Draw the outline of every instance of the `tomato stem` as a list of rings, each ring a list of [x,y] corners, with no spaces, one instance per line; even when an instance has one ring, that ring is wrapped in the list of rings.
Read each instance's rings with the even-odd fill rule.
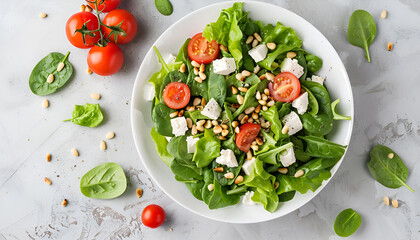
[[[100,45],[103,46],[104,46],[104,38],[103,34],[101,30],[102,23],[100,19],[100,15],[99,17],[100,12],[98,10],[98,0],[95,0],[95,11],[98,21],[98,30],[96,31],[99,31],[101,37],[100,41]]]

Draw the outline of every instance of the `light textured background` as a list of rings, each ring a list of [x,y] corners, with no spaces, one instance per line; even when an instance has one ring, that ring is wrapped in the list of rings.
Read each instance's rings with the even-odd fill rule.
[[[339,239],[332,229],[335,217],[341,210],[352,207],[362,215],[362,225],[350,239],[420,239],[420,176],[419,169],[420,118],[418,89],[420,85],[420,2],[416,0],[335,1],[305,0],[265,0],[286,8],[302,16],[320,30],[334,46],[344,62],[351,80],[355,102],[355,122],[352,140],[344,162],[330,183],[317,197],[300,209],[282,218],[263,223],[239,225],[214,222],[189,212],[179,206],[162,193],[144,170],[133,144],[129,119],[129,108],[132,85],[144,55],[159,35],[169,26],[184,15],[219,0],[172,0],[174,12],[169,18],[159,14],[155,8],[152,0],[123,0],[120,7],[131,11],[139,21],[139,32],[134,42],[122,47],[126,63],[119,73],[111,77],[85,75],[87,50],[77,49],[69,44],[64,33],[66,19],[78,10],[83,1],[67,0],[22,0],[18,1],[3,1],[0,10],[0,71],[2,75],[0,82],[0,239],[251,239]],[[75,78],[61,91],[48,97],[51,107],[45,110],[40,106],[44,98],[32,94],[28,86],[28,80],[31,70],[40,59],[52,51],[62,52],[71,51],[70,59],[75,69]],[[131,183],[123,196],[113,200],[95,200],[84,197],[79,190],[79,178],[89,169],[105,161],[118,162],[125,170]],[[376,142],[392,148],[402,157],[410,171],[408,183],[417,193],[412,193],[403,188],[394,190],[386,188],[374,181],[366,166],[369,151]],[[367,64],[362,50],[350,45],[345,38],[349,16],[355,9],[367,9],[377,21],[378,34],[371,48],[372,63]],[[106,120],[99,128],[89,129],[60,121],[70,117],[74,104],[100,103],[106,115]],[[142,225],[139,216],[143,208],[153,202],[165,207],[167,218],[163,227],[153,230]],[[99,144],[109,130],[116,131],[116,138],[108,141],[108,151],[99,151]],[[400,207],[396,209],[384,205],[381,199],[386,195],[400,200]],[[144,196],[139,200],[134,193],[137,187],[144,188]],[[101,93],[102,99],[98,101],[90,99],[91,92]],[[80,158],[70,155],[71,147],[79,148]],[[383,9],[389,10],[388,18],[383,20],[378,17]],[[394,42],[394,50],[386,52],[387,41]],[[45,159],[46,152],[52,153],[54,159],[48,164]],[[44,183],[43,177],[49,177],[53,183],[50,187]],[[64,208],[60,205],[63,198],[68,198],[68,206]],[[39,12],[47,12],[48,18],[39,19]]]

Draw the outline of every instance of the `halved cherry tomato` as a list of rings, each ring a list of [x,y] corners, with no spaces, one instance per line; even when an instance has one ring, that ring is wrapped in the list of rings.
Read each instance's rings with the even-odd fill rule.
[[[246,123],[240,127],[240,131],[236,136],[236,140],[235,140],[237,147],[241,150],[245,152],[248,152],[252,144],[252,143],[256,138],[261,128],[261,126],[257,124],[250,123]]]
[[[146,207],[143,211],[141,217],[142,223],[146,226],[150,228],[156,228],[162,225],[164,222],[166,216],[165,212],[163,208],[157,205],[153,204],[151,204]]]
[[[103,0],[105,1],[101,4],[99,4],[101,1],[102,0],[98,0],[98,7],[98,11],[106,12],[110,12],[111,11],[118,7],[119,3],[120,5],[121,0]],[[90,2],[88,2],[89,5],[94,9],[95,9],[95,4]]]
[[[117,41],[115,41],[115,35],[110,36],[109,39],[111,41],[118,44],[125,44],[131,41],[135,36],[137,32],[137,22],[134,16],[129,12],[123,9],[117,9],[108,13],[103,20],[103,24],[110,26],[116,26],[121,23],[121,29],[125,31],[126,36],[119,35],[118,33],[114,33],[117,35]],[[111,32],[111,29],[103,26],[101,28],[105,35],[107,38]]]
[[[215,40],[211,40],[213,41],[211,43],[206,40],[202,35],[202,33],[199,33],[192,37],[192,38],[189,43],[188,48],[188,52],[190,59],[195,61],[199,63],[209,64],[210,63],[218,57],[219,53],[219,44],[217,44]]]
[[[81,29],[86,21],[86,26],[87,30],[94,30],[98,29],[98,21],[97,17],[93,14],[89,12],[78,12],[69,18],[66,24],[66,35],[70,43],[76,47],[81,48],[88,48],[92,47],[96,43],[97,43],[100,38],[100,33],[98,32],[92,33],[96,36],[89,36],[87,33],[85,36],[85,44],[83,41],[83,37],[82,33],[76,31],[77,29]]]
[[[167,85],[163,91],[163,99],[165,103],[169,108],[176,109],[180,109],[184,107],[189,103],[190,97],[191,95],[190,90],[187,84],[178,82],[172,82]]]
[[[301,88],[299,80],[295,75],[289,72],[283,72],[279,74],[274,78],[273,82],[269,82],[268,86],[270,91],[270,95],[274,98],[274,100],[282,102],[290,102],[297,98],[299,96]]]
[[[102,47],[96,45],[91,48],[88,54],[87,58],[87,62],[90,69],[97,74],[103,76],[108,76],[113,74],[119,71],[123,64],[124,59],[123,54],[120,48],[116,44],[109,42],[106,46]]]

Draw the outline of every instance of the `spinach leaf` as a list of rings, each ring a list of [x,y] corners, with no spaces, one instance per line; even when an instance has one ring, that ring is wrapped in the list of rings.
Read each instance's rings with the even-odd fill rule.
[[[318,71],[322,66],[323,62],[322,59],[317,56],[310,54],[306,54],[305,57],[307,65],[307,68],[309,72],[314,73]]]
[[[300,136],[298,137],[306,142],[306,149],[304,152],[306,155],[314,157],[333,158],[338,158],[340,159],[344,153],[346,147],[336,143],[327,140],[321,137],[313,136]]]
[[[276,142],[277,141],[284,138],[286,138],[288,137],[287,133],[286,135],[282,134],[282,124],[278,115],[277,107],[274,105],[273,105],[266,111],[262,111],[260,112],[265,119],[271,123],[271,130],[274,134]]]
[[[222,186],[216,181],[215,180],[213,174],[213,170],[209,169],[207,169],[204,173],[204,179],[205,183],[202,189],[202,198],[205,203],[209,206],[209,209],[215,209],[237,204],[240,200],[240,194],[236,194],[226,195],[227,187]],[[215,188],[211,191],[208,190],[208,186],[209,184],[213,184]]]
[[[193,160],[199,168],[204,167],[205,167],[211,163],[211,161],[220,156],[220,140],[214,136],[211,130],[206,129],[204,135],[204,137],[198,140],[196,144],[196,149],[193,156]]]
[[[264,141],[263,145],[259,148],[259,151],[255,152],[255,156],[256,156],[262,153],[266,152],[271,149],[274,149],[276,144],[277,144],[277,142],[272,136],[272,132],[271,134],[264,131],[260,131],[264,140]]]
[[[318,113],[319,109],[319,106],[317,101],[315,97],[311,91],[307,88],[305,86],[301,85],[302,88],[307,92],[308,92],[308,101],[309,99],[308,107],[308,111],[307,111],[310,115],[314,116]]]
[[[171,163],[172,162],[174,158],[167,150],[167,148],[168,142],[166,138],[158,133],[155,128],[154,126],[151,131],[151,136],[156,146],[157,151],[162,161],[169,167],[170,167]]]
[[[408,174],[408,170],[404,163],[398,155],[388,147],[381,145],[377,145],[370,151],[370,160],[367,165],[372,175],[376,181],[389,188],[398,188],[404,186],[414,193],[414,190],[406,184]]]
[[[334,121],[335,120],[351,120],[351,116],[345,116],[338,114],[336,108],[338,104],[340,101],[340,99],[338,99],[331,103],[332,112]]]
[[[82,126],[87,126],[92,128],[97,126],[103,121],[104,117],[99,105],[100,104],[91,104],[87,103],[84,105],[75,105],[72,115],[71,119],[62,120],[65,121],[70,121],[74,123],[75,124]]]
[[[175,180],[183,182],[185,181],[198,180],[203,180],[202,171],[196,167],[194,163],[190,161],[183,161],[177,158],[175,158],[171,163],[170,167],[175,176]],[[196,181],[191,181],[194,182]]]
[[[292,200],[294,198],[296,191],[293,190],[293,191],[283,193],[279,195],[279,202],[286,202]]]
[[[347,237],[351,235],[355,232],[356,232],[360,225],[362,220],[360,215],[357,212],[350,208],[343,210],[342,212],[337,215],[334,225],[334,230],[336,234],[342,237]]]
[[[202,190],[204,185],[204,181],[198,181],[196,182],[187,182],[185,183],[187,187],[193,196],[199,200],[203,201],[202,194]]]
[[[206,120],[213,120],[207,116],[206,116],[202,114],[201,115],[201,110],[197,110],[195,111],[189,112],[185,112],[184,115],[186,117],[188,117],[192,119],[194,123],[194,124],[199,120],[205,119]]]
[[[267,85],[267,80],[266,80],[261,81],[261,82],[250,87],[246,93],[244,99],[244,103],[233,113],[233,117],[235,118],[237,117],[244,111],[248,108],[251,107],[256,107],[258,104],[258,102],[256,98],[255,97],[255,93],[258,91],[262,92],[266,87]]]
[[[123,170],[118,164],[114,163],[103,163],[94,168],[89,171],[81,178],[80,185],[80,189],[83,194],[84,195],[90,198],[101,199],[110,199],[115,198],[123,194],[126,189],[127,185],[127,180]]]
[[[291,103],[285,103],[281,105],[281,109],[280,109],[278,114],[280,119],[281,119],[285,116],[291,112],[292,108],[292,107]]]
[[[66,83],[71,77],[73,73],[73,67],[67,59],[70,52],[69,52],[64,56],[63,54],[56,52],[52,52],[42,59],[34,68],[31,73],[29,80],[29,86],[32,92],[37,95],[42,96],[48,95],[53,93],[66,84]],[[54,74],[54,81],[48,84],[47,79],[50,74]],[[57,66],[62,62],[64,63],[64,67],[61,71],[57,71]]]
[[[170,155],[185,162],[187,161],[191,161],[193,157],[193,153],[188,153],[187,146],[186,136],[179,136],[177,137],[173,137],[167,146],[167,150]]]
[[[155,105],[155,106],[152,111],[152,120],[156,129],[156,131],[160,134],[164,136],[174,136],[172,133],[172,126],[170,120],[171,120],[170,115],[170,113],[175,112],[175,110],[168,107],[167,107],[165,103],[161,102],[160,102]]]
[[[272,149],[257,156],[257,159],[263,162],[276,165],[277,163],[278,165],[277,159],[278,159],[277,155],[288,148],[292,147],[293,145],[294,144],[290,142],[288,143],[283,145],[279,147]]]
[[[168,16],[172,14],[173,12],[173,8],[171,2],[168,0],[155,0],[155,5],[158,11],[162,14],[166,16]]]
[[[297,60],[299,65],[303,67],[304,71],[303,75],[298,79],[301,80],[305,80],[308,72],[308,68],[306,59],[305,58],[304,51],[299,49],[300,50],[295,50],[296,54],[296,55],[295,59]]]
[[[300,161],[305,162],[309,161],[312,157],[305,153],[304,149],[305,149],[304,145],[302,140],[294,136],[290,136],[291,140],[294,145],[294,151],[296,159]]]
[[[376,24],[372,16],[367,11],[361,10],[357,10],[353,12],[350,18],[347,33],[347,39],[352,45],[360,47],[364,49],[366,53],[366,57],[369,63],[370,61],[370,57],[368,48],[374,40],[376,35]]]
[[[193,71],[193,67],[191,63],[191,61],[188,54],[188,46],[191,39],[189,37],[184,43],[179,52],[175,60],[175,62],[182,62],[186,65],[187,69],[187,73]]]
[[[238,165],[238,167],[228,167],[225,165],[218,164],[216,161],[213,161],[212,165],[212,169],[216,168],[217,167],[221,167],[223,168],[223,172],[215,172],[214,170],[214,177],[217,182],[222,186],[231,185],[233,184],[236,178],[239,174],[241,170],[242,165],[245,157],[245,154],[242,154],[237,157]],[[231,172],[234,174],[234,178],[232,179],[228,179],[223,175],[227,173],[227,172]]]
[[[273,212],[277,209],[279,201],[279,197],[275,191],[272,191],[267,194],[267,193],[263,191],[259,188],[257,188],[253,195],[251,199],[255,202],[258,202],[263,204],[265,210],[266,210],[269,212]]]

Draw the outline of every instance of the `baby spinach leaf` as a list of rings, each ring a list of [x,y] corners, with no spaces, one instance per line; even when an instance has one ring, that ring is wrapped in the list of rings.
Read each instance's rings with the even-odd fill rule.
[[[277,155],[288,148],[293,147],[293,143],[290,142],[286,144],[276,148],[270,150],[264,153],[262,153],[259,155],[258,155],[257,159],[263,162],[276,165],[277,163],[278,165],[277,159]]]
[[[278,114],[280,119],[281,119],[285,116],[291,112],[292,108],[292,107],[291,103],[285,103],[281,105],[281,109],[280,109]]]
[[[71,77],[73,73],[73,67],[67,59],[70,52],[69,52],[64,56],[62,53],[54,52],[49,54],[45,57],[39,62],[32,71],[29,80],[29,86],[32,92],[37,95],[43,96],[51,94],[55,92],[60,88],[66,84],[66,83]],[[48,84],[47,79],[50,74],[54,74],[54,81]],[[57,66],[62,62],[64,63],[64,67],[61,71],[57,72]]]
[[[266,80],[261,81],[261,82],[250,87],[246,93],[244,99],[244,103],[233,113],[233,117],[235,118],[237,117],[244,111],[248,108],[251,107],[256,107],[258,104],[258,102],[256,98],[255,97],[255,93],[258,91],[263,92],[263,91],[267,86],[267,80]]]
[[[276,142],[277,141],[283,138],[287,138],[288,135],[286,134],[287,135],[282,134],[282,124],[278,115],[277,107],[274,105],[273,105],[266,111],[262,111],[260,112],[266,120],[270,122],[271,124],[271,130],[274,134]]]
[[[193,156],[193,160],[199,168],[204,167],[205,167],[211,163],[211,161],[220,156],[220,140],[214,136],[211,130],[206,129],[204,135],[204,137],[198,140],[196,144],[196,149]]]
[[[308,101],[309,99],[308,108],[308,113],[313,116],[314,116],[318,113],[319,109],[319,106],[317,101],[315,97],[311,91],[307,88],[305,86],[301,85],[302,88],[307,92],[308,92]]]
[[[184,181],[199,180],[203,180],[202,171],[202,170],[197,168],[193,162],[189,161],[184,161],[177,158],[175,158],[171,163],[170,167],[175,176],[176,180],[184,182]]]
[[[182,62],[186,65],[187,69],[187,73],[193,71],[193,67],[191,63],[191,61],[188,54],[188,46],[191,39],[189,37],[184,43],[179,52],[175,60],[177,62]]]
[[[317,56],[310,54],[305,54],[306,64],[307,62],[307,68],[309,72],[314,73],[318,71],[322,66],[323,62],[322,59]]]
[[[199,200],[203,201],[202,194],[202,190],[204,185],[204,181],[198,181],[196,182],[187,182],[185,183],[187,187],[193,196]]]
[[[294,136],[290,136],[291,140],[294,145],[294,151],[296,159],[300,161],[305,162],[309,161],[312,157],[306,154],[304,150],[305,148],[302,140]]]
[[[381,145],[377,145],[370,151],[370,160],[367,165],[374,179],[383,185],[390,188],[398,188],[404,186],[414,193],[414,190],[406,184],[408,174],[408,170],[404,163],[398,155],[388,147]],[[392,159],[389,156],[389,154],[393,155]]]
[[[286,202],[292,200],[294,198],[296,191],[293,190],[293,191],[283,193],[279,195],[279,202]]]
[[[260,131],[264,140],[264,141],[263,145],[259,148],[259,151],[255,152],[255,156],[259,155],[260,154],[268,151],[268,150],[276,148],[277,141],[272,137],[273,133],[268,133],[264,131]]]
[[[299,78],[301,81],[306,79],[306,78],[308,71],[307,60],[305,58],[304,51],[300,49],[299,50],[295,50],[296,54],[295,60],[296,58],[297,60],[299,65],[303,67],[304,71],[303,75]]]
[[[161,135],[166,136],[170,136],[170,137],[174,136],[172,133],[172,128],[170,120],[171,120],[170,116],[170,113],[175,112],[175,110],[168,107],[167,107],[165,103],[161,102],[160,102],[155,105],[155,106],[152,111],[152,120],[156,129],[157,132]]]
[[[169,143],[168,142],[167,149],[168,153],[172,156],[183,161],[187,162],[192,160],[193,155],[192,153],[188,153],[187,146],[186,136],[179,136],[177,137],[173,137]]]
[[[168,16],[172,14],[173,12],[173,8],[171,2],[168,0],[155,0],[155,5],[158,11],[162,14],[166,16]]]
[[[351,235],[355,232],[356,232],[360,225],[362,220],[360,215],[357,212],[350,208],[343,210],[342,212],[337,215],[334,225],[334,230],[336,234],[342,237],[347,237]]]
[[[253,195],[251,199],[255,202],[258,202],[263,204],[265,210],[266,210],[269,212],[273,212],[277,209],[279,201],[279,197],[275,191],[272,191],[267,194],[267,193],[263,191],[259,188],[257,188]]]
[[[115,198],[123,194],[126,189],[127,185],[127,180],[123,170],[118,164],[114,163],[104,163],[94,168],[89,171],[81,178],[80,185],[81,192],[86,196],[90,198],[101,199],[110,199]]]
[[[170,167],[171,163],[172,162],[174,158],[167,150],[167,148],[168,142],[166,138],[158,133],[155,128],[154,126],[151,131],[151,136],[156,146],[157,151],[162,161],[169,167]]]
[[[103,121],[104,117],[99,105],[100,104],[91,104],[87,103],[84,105],[75,105],[72,115],[71,119],[62,120],[65,121],[70,121],[74,123],[75,124],[82,126],[87,126],[92,128],[97,126]]]
[[[334,158],[338,158],[340,159],[344,153],[346,147],[336,143],[327,140],[321,137],[313,136],[300,136],[298,137],[306,142],[306,150],[303,152],[307,155],[313,157]]]
[[[226,192],[228,190],[226,186],[221,186],[214,178],[212,169],[207,169],[204,173],[204,179],[205,183],[202,189],[202,198],[204,202],[208,205],[209,209],[215,209],[237,204],[240,200],[240,194],[235,194],[227,195]],[[214,189],[211,191],[208,190],[208,184],[214,184]]]
[[[340,99],[338,99],[331,103],[331,106],[334,120],[351,120],[351,116],[345,116],[338,114],[336,108],[338,104],[340,101]]]
[[[217,182],[221,185],[223,186],[232,185],[239,174],[245,157],[245,154],[241,154],[241,155],[237,157],[238,165],[237,167],[228,167],[225,165],[223,165],[219,164],[215,161],[212,162],[212,169],[216,168],[217,167],[221,167],[223,168],[223,172],[215,172],[214,170],[214,177]],[[234,178],[232,179],[228,179],[223,175],[227,173],[227,172],[231,172],[234,174]]]
[[[369,47],[374,40],[376,35],[376,24],[371,14],[366,11],[362,10],[357,10],[351,15],[350,19],[347,32],[347,39],[352,45],[360,47],[364,49],[366,53],[366,57],[369,63],[370,62]]]

